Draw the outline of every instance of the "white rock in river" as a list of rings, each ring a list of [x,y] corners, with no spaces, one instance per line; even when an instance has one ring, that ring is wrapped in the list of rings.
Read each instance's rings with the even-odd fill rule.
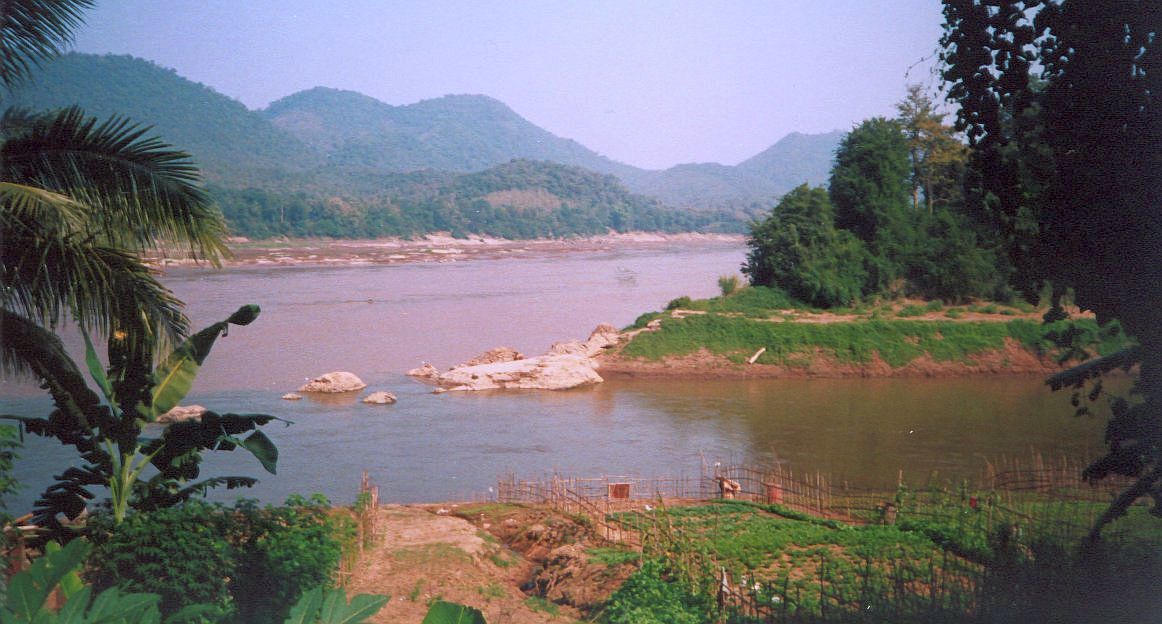
[[[199,420],[206,411],[208,411],[205,407],[198,405],[192,405],[188,406],[176,406],[162,415],[158,416],[156,422],[166,424],[191,420]]]
[[[304,397],[296,393],[287,393],[283,395],[282,394],[281,399],[286,400],[300,400]]]
[[[512,388],[517,389],[566,389],[589,384],[602,383],[602,379],[596,370],[598,365],[594,357],[607,347],[618,342],[618,333],[615,327],[602,325],[593,331],[588,340],[556,344],[545,355],[524,359],[512,359],[472,365],[472,361],[456,367],[438,376],[436,380],[443,391],[458,391]],[[503,349],[496,349],[488,353],[498,353]]]
[[[342,371],[336,371],[319,376],[298,389],[299,392],[336,393],[359,391],[367,387],[365,383],[353,373]]]
[[[597,374],[595,362],[589,358],[574,354],[550,354],[526,359],[453,368],[439,376],[438,383],[449,391],[466,390],[481,390],[507,388],[524,389],[566,389],[588,384],[600,383],[604,380]]]
[[[473,358],[457,366],[462,367],[513,361],[525,359],[524,355],[515,349],[508,347],[497,347]]]
[[[379,391],[370,394],[362,399],[362,402],[368,404],[393,404],[397,402],[397,398],[394,394],[387,392]]]

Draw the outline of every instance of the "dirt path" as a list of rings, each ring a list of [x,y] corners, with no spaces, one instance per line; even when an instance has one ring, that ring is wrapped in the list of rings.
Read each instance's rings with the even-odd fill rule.
[[[450,505],[445,509],[429,506],[386,505],[380,508],[378,545],[365,552],[348,585],[348,593],[371,593],[391,596],[390,602],[369,622],[398,624],[421,623],[431,601],[441,599],[476,607],[483,612],[489,624],[530,624],[575,622],[583,619],[582,613],[594,610],[632,572],[633,566],[608,566],[590,562],[586,551],[591,545],[584,526],[543,508],[506,505]]]

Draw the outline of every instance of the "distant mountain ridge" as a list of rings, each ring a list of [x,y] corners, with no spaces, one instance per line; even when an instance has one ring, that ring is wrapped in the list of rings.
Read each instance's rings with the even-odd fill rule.
[[[103,119],[113,115],[125,116],[137,123],[151,126],[164,140],[193,154],[206,177],[213,180],[230,179],[233,184],[245,185],[258,173],[301,171],[318,165],[319,157],[316,151],[293,136],[274,127],[266,120],[237,101],[150,62],[127,56],[103,56],[71,53],[44,64],[15,92],[0,91],[0,105],[42,110],[78,104],[89,114]]]
[[[45,65],[15,92],[0,92],[0,105],[44,109],[77,104],[98,118],[116,114],[153,127],[163,139],[192,153],[211,184],[222,188],[341,194],[355,188],[375,189],[367,183],[386,174],[422,171],[479,172],[519,159],[552,162],[617,176],[631,192],[658,198],[666,205],[691,209],[769,207],[777,197],[801,183],[824,184],[842,132],[812,135],[792,133],[767,150],[734,167],[711,163],[679,165],[663,171],[645,170],[609,159],[570,139],[559,137],[528,121],[500,101],[481,95],[451,95],[397,107],[358,93],[320,87],[292,94],[259,111],[249,110],[239,102],[148,61],[127,56],[78,54],[73,52]]]
[[[479,171],[518,158],[549,161],[578,166],[602,173],[621,173],[635,168],[604,158],[573,140],[558,137],[524,119],[500,101],[481,95],[450,95],[402,106],[393,106],[356,92],[317,87],[282,98],[259,112],[275,126],[322,151],[331,166],[367,167],[392,171],[433,169],[463,172]]]

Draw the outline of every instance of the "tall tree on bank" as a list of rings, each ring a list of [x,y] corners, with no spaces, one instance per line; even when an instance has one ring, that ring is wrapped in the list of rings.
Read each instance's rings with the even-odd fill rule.
[[[885,118],[873,118],[863,122],[845,137],[838,148],[829,183],[830,198],[835,211],[835,226],[850,231],[867,245],[869,256],[869,291],[890,291],[897,288],[896,282],[904,276],[907,259],[914,251],[918,217],[911,210],[909,178],[911,170],[907,145],[899,123]]]
[[[1106,371],[1140,362],[1135,401],[1113,400],[1106,436],[1109,451],[1086,469],[1085,476],[1096,480],[1115,473],[1135,479],[1094,525],[1090,538],[1097,539],[1103,527],[1143,496],[1153,497],[1155,514],[1162,515],[1162,178],[1162,118],[1158,98],[1162,91],[1162,66],[1158,38],[1162,17],[1162,6],[1154,0],[1036,0],[1016,1],[944,0],[943,72],[951,100],[960,105],[956,127],[967,134],[973,151],[969,191],[1004,240],[1014,268],[1013,284],[1034,300],[1044,286],[1053,288],[1053,310],[1059,314],[1061,297],[1071,287],[1077,304],[1105,321],[1114,319],[1142,345],[1051,379],[1052,386],[1081,386]],[[1044,84],[1034,89],[1032,71],[1039,67]]]
[[[944,123],[944,114],[936,112],[934,104],[920,84],[908,85],[906,98],[897,104],[898,118],[906,139],[911,166],[911,190],[914,212],[920,209],[921,191],[929,215],[933,214],[937,206],[959,209],[963,198],[962,179],[968,156],[966,147],[954,136],[954,128]]]

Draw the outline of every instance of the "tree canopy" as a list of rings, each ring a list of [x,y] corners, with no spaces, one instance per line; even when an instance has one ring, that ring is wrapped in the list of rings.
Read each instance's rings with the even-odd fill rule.
[[[1152,496],[1162,514],[1162,246],[1162,126],[1158,98],[1162,85],[1158,38],[1162,7],[1155,0],[1034,0],[993,2],[944,0],[943,73],[950,99],[959,105],[956,127],[967,135],[972,149],[967,191],[982,219],[995,233],[1012,265],[1012,284],[1034,300],[1045,287],[1051,289],[1055,311],[1070,288],[1079,307],[1091,310],[1103,321],[1117,319],[1142,348],[1053,381],[1055,385],[1081,385],[1089,376],[1140,360],[1139,402],[1114,401],[1107,436],[1110,451],[1085,471],[1089,478],[1118,474],[1138,479],[1096,524],[1093,535],[1141,496]]]
[[[968,156],[966,149],[919,86],[912,85],[901,102],[899,119],[874,118],[862,122],[838,146],[828,190],[801,187],[785,196],[769,217],[751,226],[750,251],[744,270],[755,284],[780,287],[804,301],[822,307],[847,305],[862,297],[912,295],[953,301],[1003,296],[1004,263],[967,209],[962,189]]]
[[[812,188],[805,184],[785,195],[769,217],[753,226],[748,241],[750,250],[742,270],[754,284],[778,286],[795,298],[814,306],[829,307],[848,305],[861,297],[867,277],[865,268],[866,252],[862,243],[850,232],[835,228],[833,211],[826,189]]]

